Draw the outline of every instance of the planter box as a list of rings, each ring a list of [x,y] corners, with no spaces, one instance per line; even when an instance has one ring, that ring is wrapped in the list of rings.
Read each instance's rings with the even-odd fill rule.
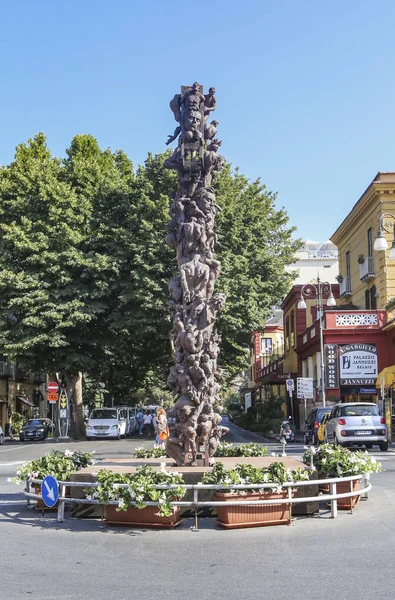
[[[360,499],[360,495],[359,495],[348,498],[341,498],[337,499],[337,505],[339,510],[350,510],[358,504]],[[351,482],[347,481],[337,483],[337,494],[344,494],[350,492],[350,484],[352,483],[354,492],[360,489],[360,480],[355,480]],[[329,484],[322,484],[318,487],[320,491],[325,494],[330,494],[330,488]]]
[[[128,507],[126,511],[117,511],[115,505],[107,505],[105,519],[107,523],[118,525],[128,525],[150,527],[170,528],[175,527],[181,523],[182,519],[180,519],[180,507],[176,506],[173,507],[173,515],[169,517],[163,517],[155,515],[159,510],[159,506],[148,506],[142,509],[134,507]]]
[[[225,528],[239,528],[286,524],[291,524],[291,504],[262,505],[217,506],[217,522]],[[254,500],[284,499],[288,497],[288,491],[278,493],[266,492],[262,494],[258,492],[253,492],[239,496],[235,494],[218,492],[214,497],[214,501],[220,501],[231,502],[237,500]]]

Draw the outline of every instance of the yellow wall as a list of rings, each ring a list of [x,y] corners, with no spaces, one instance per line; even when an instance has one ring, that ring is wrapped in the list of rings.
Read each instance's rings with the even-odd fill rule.
[[[375,285],[378,297],[376,297],[377,309],[384,308],[388,301],[395,296],[395,261],[389,261],[388,256],[389,250],[382,252],[373,251],[374,268],[375,278],[368,281],[360,281],[360,266],[358,262],[358,255],[363,254],[367,260],[368,254],[368,229],[372,227],[373,243],[376,237],[380,215],[384,212],[395,213],[395,173],[393,174],[382,174],[390,176],[387,183],[372,183],[334,234],[331,239],[338,247],[339,255],[339,273],[346,279],[346,252],[350,251],[351,289],[353,295],[341,298],[338,304],[343,305],[350,302],[365,310],[365,291]],[[389,218],[391,234],[386,234],[389,249],[392,245],[394,220]]]

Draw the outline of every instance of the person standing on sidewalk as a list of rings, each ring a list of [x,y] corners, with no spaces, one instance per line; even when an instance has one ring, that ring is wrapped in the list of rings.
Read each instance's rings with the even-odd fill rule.
[[[143,420],[144,416],[142,411],[141,408],[139,408],[137,414],[136,419],[137,417],[138,431],[139,435],[142,435],[143,433]]]
[[[144,433],[149,437],[151,436],[152,424],[152,416],[151,412],[147,409],[144,415],[143,419]]]

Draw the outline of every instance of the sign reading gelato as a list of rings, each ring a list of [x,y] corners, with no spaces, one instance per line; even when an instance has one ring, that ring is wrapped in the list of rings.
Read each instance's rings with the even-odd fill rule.
[[[378,373],[377,349],[375,345],[367,344],[349,344],[345,345],[339,345],[340,379],[342,385],[362,385],[375,384]]]

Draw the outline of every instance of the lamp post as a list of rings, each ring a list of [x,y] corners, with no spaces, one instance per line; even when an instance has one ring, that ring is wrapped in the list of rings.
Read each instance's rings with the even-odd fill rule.
[[[301,289],[301,297],[296,308],[305,310],[307,306],[304,298],[312,298],[315,291],[317,313],[319,313],[320,343],[321,365],[320,364],[321,376],[322,402],[324,408],[326,405],[325,382],[324,348],[323,339],[323,299],[325,294],[327,297],[327,306],[333,307],[336,306],[336,301],[333,294],[330,282],[322,282],[319,276],[317,276],[316,285],[310,283],[304,285]]]
[[[374,249],[377,251],[384,251],[388,249],[388,243],[384,233],[391,233],[391,221],[385,221],[386,218],[391,218],[394,222],[392,227],[393,239],[391,248],[389,253],[389,257],[391,260],[395,260],[395,216],[390,213],[384,213],[380,216],[379,221],[378,230],[376,236],[374,244]]]

